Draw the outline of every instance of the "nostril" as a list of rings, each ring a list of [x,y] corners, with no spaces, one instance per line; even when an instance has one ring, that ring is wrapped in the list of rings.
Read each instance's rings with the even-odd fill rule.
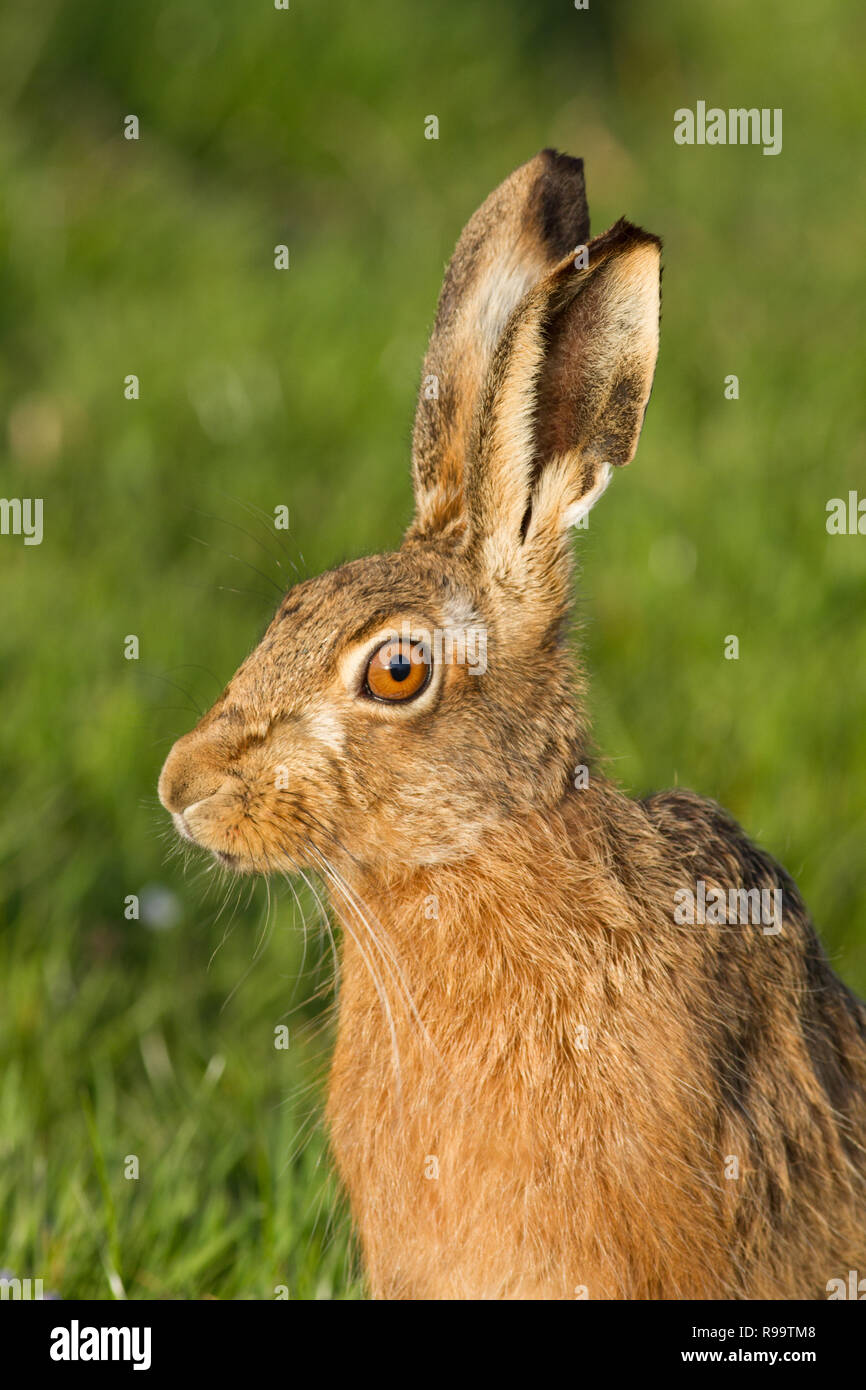
[[[196,798],[188,793],[188,780],[180,771],[176,771],[172,765],[171,753],[161,772],[157,788],[160,801],[164,808],[175,816],[180,817],[184,811]]]

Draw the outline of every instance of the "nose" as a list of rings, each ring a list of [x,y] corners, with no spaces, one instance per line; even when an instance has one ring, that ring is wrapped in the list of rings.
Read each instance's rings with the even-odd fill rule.
[[[159,777],[158,788],[159,799],[166,810],[178,816],[197,802],[205,800],[216,792],[225,781],[225,760],[213,739],[196,729],[178,740],[171,749]]]

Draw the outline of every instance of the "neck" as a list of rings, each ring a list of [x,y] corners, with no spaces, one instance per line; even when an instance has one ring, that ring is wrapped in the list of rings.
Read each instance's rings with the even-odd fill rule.
[[[435,993],[459,1010],[461,1000],[473,999],[477,1005],[494,982],[510,982],[512,1007],[543,994],[574,998],[575,987],[613,964],[625,952],[643,951],[643,935],[633,928],[647,926],[652,911],[642,887],[648,865],[641,863],[627,811],[635,805],[597,778],[593,788],[567,794],[553,811],[535,812],[493,830],[473,857],[452,864],[358,872],[331,885],[334,908],[344,930],[344,977],[357,969],[375,977],[399,1014],[413,1009],[405,991],[419,990],[430,1005]],[[629,879],[623,878],[622,834],[630,837]]]

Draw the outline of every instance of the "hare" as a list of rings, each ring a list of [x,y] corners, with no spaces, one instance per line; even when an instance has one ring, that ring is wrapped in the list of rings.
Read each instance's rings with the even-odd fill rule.
[[[339,1020],[326,1109],[332,1148],[358,1231],[371,1295],[381,1298],[630,1299],[826,1297],[828,1282],[866,1266],[866,1010],[831,971],[793,881],[718,805],[679,789],[632,801],[600,773],[590,748],[583,687],[568,646],[572,569],[570,532],[635,452],[655,370],[660,308],[660,240],[623,219],[590,241],[582,162],[547,149],[511,174],[467,223],[447,270],[423,373],[413,438],[414,517],[399,551],[353,562],[290,589],[262,640],[200,723],[172,747],[158,789],[179,833],[242,874],[317,872],[343,930]],[[467,660],[467,633],[484,634],[483,659]]]

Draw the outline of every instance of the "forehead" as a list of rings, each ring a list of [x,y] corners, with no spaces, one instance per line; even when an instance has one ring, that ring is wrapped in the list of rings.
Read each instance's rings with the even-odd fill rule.
[[[314,670],[321,676],[336,668],[337,659],[348,643],[359,642],[394,617],[405,614],[437,624],[452,621],[454,613],[465,606],[467,595],[466,577],[456,557],[416,547],[404,551],[356,560],[294,586],[284,597],[259,646],[239,670],[234,682],[245,685],[250,681],[271,687],[289,685]]]

